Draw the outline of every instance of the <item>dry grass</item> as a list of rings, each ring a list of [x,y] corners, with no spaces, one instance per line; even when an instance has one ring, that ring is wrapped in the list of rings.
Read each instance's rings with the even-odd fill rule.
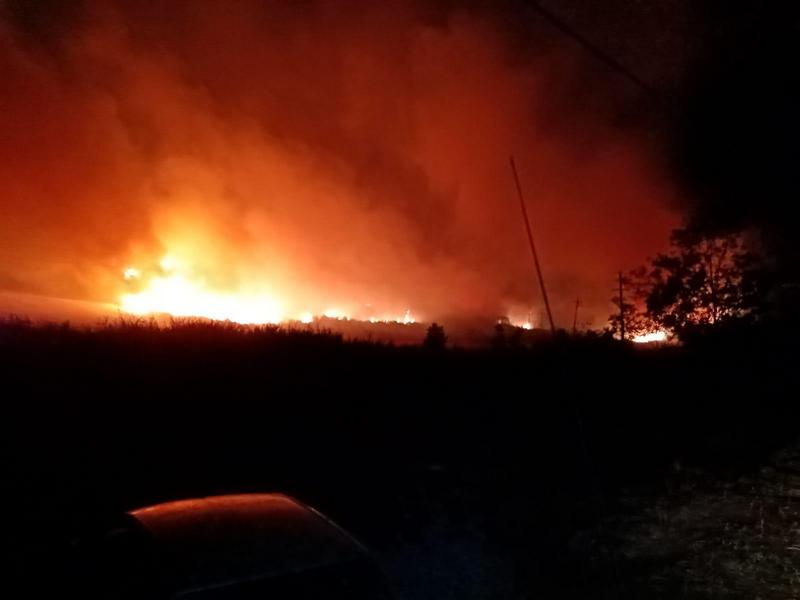
[[[675,469],[659,492],[652,496],[652,489],[625,492],[620,501],[622,510],[591,531],[595,565],[620,571],[621,577],[610,583],[605,598],[614,596],[658,599],[663,598],[783,600],[800,597],[800,451],[795,447],[779,453],[766,465],[749,474],[735,478],[720,478],[699,470]]]

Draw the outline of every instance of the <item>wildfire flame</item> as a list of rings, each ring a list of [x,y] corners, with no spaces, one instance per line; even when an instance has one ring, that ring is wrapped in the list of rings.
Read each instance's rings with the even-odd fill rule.
[[[138,279],[141,275],[140,271],[135,268],[131,267],[124,270],[123,274],[124,280],[129,280]]]
[[[158,267],[149,274],[135,267],[124,268],[123,279],[136,289],[120,295],[118,306],[122,312],[139,316],[164,314],[176,317],[196,317],[252,325],[277,324],[294,321],[308,325],[321,317],[337,320],[349,320],[355,317],[345,310],[335,307],[328,308],[319,315],[307,310],[294,312],[283,300],[273,294],[240,291],[234,292],[214,289],[206,283],[204,278],[196,276],[184,262],[171,255],[166,255],[160,260]],[[416,322],[409,308],[402,316],[370,316],[363,319],[375,323],[389,323],[412,324]]]
[[[167,314],[178,317],[201,317],[217,320],[227,320],[245,324],[278,324],[285,318],[279,301],[265,296],[244,296],[207,290],[201,283],[190,281],[179,273],[167,276],[156,276],[151,279],[146,289],[136,293],[124,294],[120,300],[120,308],[124,312],[136,315]]]
[[[520,328],[526,330],[533,330],[533,324],[532,320],[529,315],[528,317],[520,319],[509,318],[508,320],[509,324],[516,328]]]
[[[667,333],[662,330],[651,332],[646,334],[638,335],[632,338],[632,342],[640,344],[659,342],[665,342],[667,339]]]
[[[391,323],[412,324],[416,323],[416,319],[413,316],[410,310],[406,310],[406,311],[402,317],[398,317],[382,316],[380,317],[372,316],[368,318],[369,322],[374,324],[379,323]]]

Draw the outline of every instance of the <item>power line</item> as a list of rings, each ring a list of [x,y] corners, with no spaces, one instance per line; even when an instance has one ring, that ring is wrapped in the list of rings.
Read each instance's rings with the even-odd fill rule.
[[[597,59],[624,77],[643,91],[662,102],[665,101],[662,92],[640,77],[629,68],[624,65],[618,60],[566,23],[549,10],[545,8],[535,0],[524,0],[525,4],[560,32],[580,45]]]

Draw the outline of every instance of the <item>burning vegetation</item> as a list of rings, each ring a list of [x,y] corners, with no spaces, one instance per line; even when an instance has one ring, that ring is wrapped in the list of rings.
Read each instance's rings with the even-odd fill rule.
[[[337,320],[347,320],[355,318],[374,324],[387,323],[412,324],[416,321],[409,308],[403,314],[392,316],[371,312],[369,306],[363,306],[355,313],[336,308],[313,311],[287,306],[285,302],[269,292],[253,289],[220,291],[209,287],[204,277],[196,273],[182,261],[168,254],[159,263],[158,268],[151,272],[144,273],[139,269],[130,266],[124,270],[123,276],[133,290],[122,294],[119,301],[119,308],[122,313],[139,316],[166,315],[173,317],[194,317],[245,324],[276,324],[293,321],[308,324],[321,317]]]

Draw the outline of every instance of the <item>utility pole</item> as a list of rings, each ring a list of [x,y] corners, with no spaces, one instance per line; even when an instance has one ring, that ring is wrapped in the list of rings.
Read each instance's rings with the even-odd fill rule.
[[[619,289],[620,328],[620,340],[624,342],[625,340],[625,319],[624,308],[623,285],[623,278],[622,271],[619,271],[618,275]]]
[[[530,248],[535,266],[542,296],[546,311],[551,331],[555,336],[556,330],[550,306],[542,273],[540,266],[526,207],[521,186],[513,156],[510,156],[510,163],[517,190]]]
[[[577,322],[578,312],[580,304],[580,298],[576,298],[574,314],[572,331],[572,335],[575,336],[577,332]]]

